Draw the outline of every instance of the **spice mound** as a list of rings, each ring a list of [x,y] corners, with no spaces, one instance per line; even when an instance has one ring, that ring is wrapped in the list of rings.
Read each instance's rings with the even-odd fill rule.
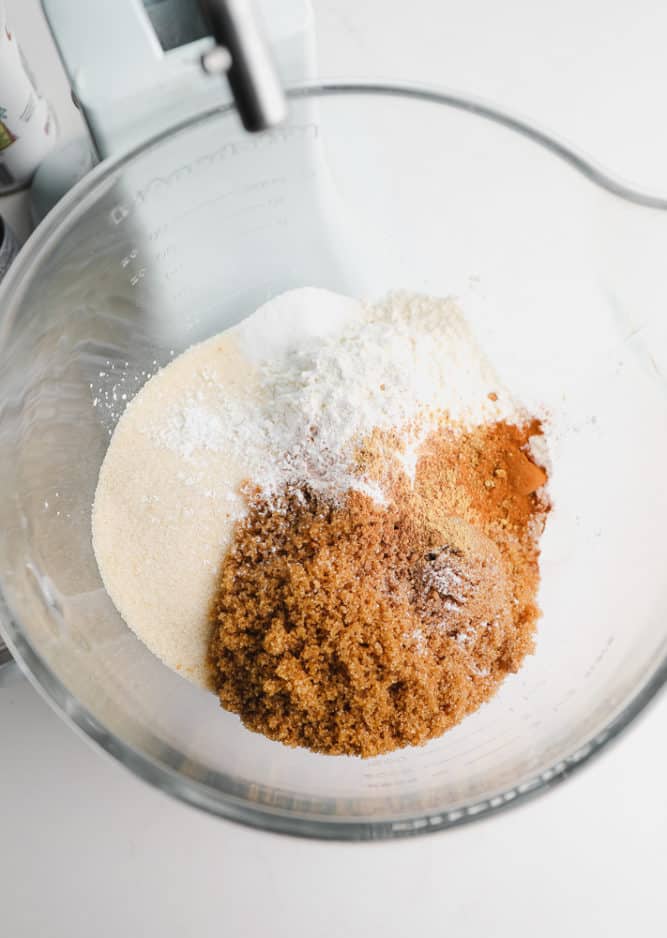
[[[412,476],[403,467],[400,444],[390,433],[376,434],[358,454],[358,471],[380,483],[388,498],[378,502],[360,487],[332,497],[307,485],[289,484],[268,499],[259,489],[248,495],[248,513],[238,522],[232,546],[223,561],[212,608],[209,659],[213,684],[225,709],[238,713],[247,727],[291,746],[303,746],[320,753],[372,756],[437,737],[491,697],[507,674],[516,671],[531,648],[538,613],[538,541],[549,507],[544,491],[546,472],[530,457],[531,445],[543,433],[537,420],[521,425],[500,421],[465,430],[444,422],[421,441]]]

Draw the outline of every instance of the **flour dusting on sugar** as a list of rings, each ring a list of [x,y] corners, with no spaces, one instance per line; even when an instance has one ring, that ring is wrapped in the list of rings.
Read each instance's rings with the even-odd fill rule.
[[[520,412],[479,347],[456,302],[403,292],[392,293],[377,304],[364,304],[320,289],[293,290],[272,300],[228,333],[246,362],[250,379],[244,394],[231,393],[225,375],[210,366],[199,371],[196,382],[154,422],[144,428],[155,444],[176,453],[184,462],[195,465],[209,454],[233,452],[242,454],[248,478],[269,498],[289,486],[307,481],[312,489],[332,497],[353,488],[364,492],[380,503],[385,499],[379,484],[359,477],[353,462],[357,446],[375,430],[402,430],[403,449],[396,455],[409,477],[414,474],[421,442],[441,415],[464,427],[491,420],[516,419]]]

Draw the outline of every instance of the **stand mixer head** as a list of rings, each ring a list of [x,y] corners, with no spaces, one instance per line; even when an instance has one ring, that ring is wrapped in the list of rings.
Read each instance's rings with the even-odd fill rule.
[[[33,221],[39,222],[70,187],[92,169],[94,163],[130,149],[213,106],[226,104],[233,97],[246,130],[254,132],[279,125],[287,112],[281,83],[308,80],[314,77],[315,47],[310,0],[289,0],[279,5],[263,0],[256,5],[245,0],[101,0],[92,5],[82,0],[42,0],[42,6],[72,88],[72,95],[85,120],[90,136],[72,141],[47,156],[34,176],[31,195]]]

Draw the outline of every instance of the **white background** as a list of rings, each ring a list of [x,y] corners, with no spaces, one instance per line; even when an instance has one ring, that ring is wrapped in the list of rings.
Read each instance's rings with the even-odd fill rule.
[[[661,698],[614,748],[572,781],[515,812],[453,832],[397,843],[352,846],[306,842],[257,833],[203,816],[148,788],[78,738],[48,708],[24,680],[16,675],[0,683],[0,934],[9,938],[113,938],[133,935],[276,938],[434,935],[508,937],[664,935],[667,931],[664,848],[667,838],[666,750],[667,699]],[[543,0],[315,0],[322,74],[399,78],[432,82],[478,94],[519,112],[568,139],[622,177],[667,193],[667,6],[657,0],[565,0],[548,4]],[[63,138],[80,126],[35,0],[7,0],[8,12],[41,86],[56,108]],[[0,210],[25,235],[24,196],[0,200]]]

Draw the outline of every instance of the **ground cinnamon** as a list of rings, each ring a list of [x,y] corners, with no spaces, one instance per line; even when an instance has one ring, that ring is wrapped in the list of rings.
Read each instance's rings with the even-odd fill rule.
[[[542,490],[547,474],[527,452],[529,441],[542,433],[538,421],[522,427],[499,422],[464,431],[443,424],[423,442],[412,482],[395,457],[403,444],[390,434],[378,434],[359,452],[359,474],[382,482],[390,497],[384,506],[355,490],[334,501],[304,487],[287,489],[277,500],[251,496],[248,514],[238,527],[232,549],[223,561],[213,610],[210,654],[213,682],[223,707],[239,714],[246,726],[284,743],[330,754],[374,755],[438,736],[488,699],[508,672],[515,671],[531,648],[537,616],[538,541],[549,506]]]

